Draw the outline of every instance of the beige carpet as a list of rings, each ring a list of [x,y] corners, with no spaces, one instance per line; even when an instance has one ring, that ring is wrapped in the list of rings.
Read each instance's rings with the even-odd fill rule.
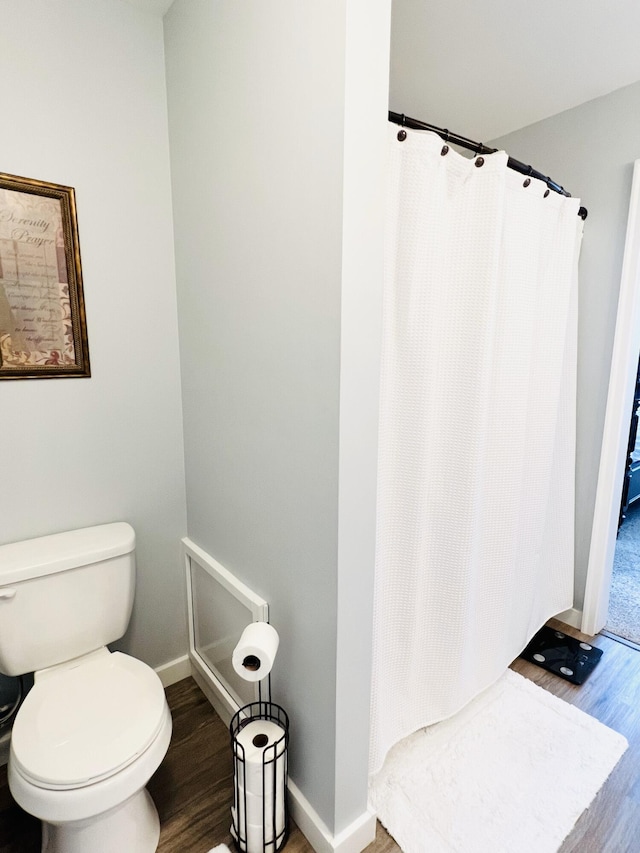
[[[608,618],[606,626],[607,631],[635,643],[640,644],[640,505],[634,505],[628,510],[626,519],[620,529],[616,543]]]

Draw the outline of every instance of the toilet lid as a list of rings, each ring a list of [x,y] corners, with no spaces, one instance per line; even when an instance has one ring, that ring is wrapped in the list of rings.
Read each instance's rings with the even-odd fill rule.
[[[162,727],[165,699],[163,687],[156,673],[144,663],[121,653],[115,652],[95,657],[75,667],[60,669],[37,681],[27,696],[14,722],[11,743],[12,760],[24,776],[44,787],[79,787],[107,778],[133,761],[151,744]]]

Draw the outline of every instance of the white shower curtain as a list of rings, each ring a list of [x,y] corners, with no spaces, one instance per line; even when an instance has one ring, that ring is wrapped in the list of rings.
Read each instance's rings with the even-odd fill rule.
[[[497,679],[549,617],[573,606],[575,391],[577,331],[577,262],[582,231],[578,200],[546,192],[546,184],[509,170],[505,151],[470,160],[448,149],[436,134],[407,130],[405,142],[397,139],[398,128],[391,126],[385,276],[372,706],[371,772],[378,771],[391,745],[419,728],[449,717]]]

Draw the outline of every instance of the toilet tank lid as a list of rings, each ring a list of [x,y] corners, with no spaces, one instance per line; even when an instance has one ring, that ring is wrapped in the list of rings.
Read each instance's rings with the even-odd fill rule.
[[[132,552],[135,547],[135,532],[127,522],[114,522],[2,545],[0,545],[0,586],[14,583],[98,562]]]

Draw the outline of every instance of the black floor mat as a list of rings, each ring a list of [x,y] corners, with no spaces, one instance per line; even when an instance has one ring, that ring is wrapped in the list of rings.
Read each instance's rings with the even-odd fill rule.
[[[586,643],[569,636],[548,626],[544,626],[532,639],[520,656],[526,660],[549,671],[570,682],[579,685],[584,683],[602,657],[603,651]]]

